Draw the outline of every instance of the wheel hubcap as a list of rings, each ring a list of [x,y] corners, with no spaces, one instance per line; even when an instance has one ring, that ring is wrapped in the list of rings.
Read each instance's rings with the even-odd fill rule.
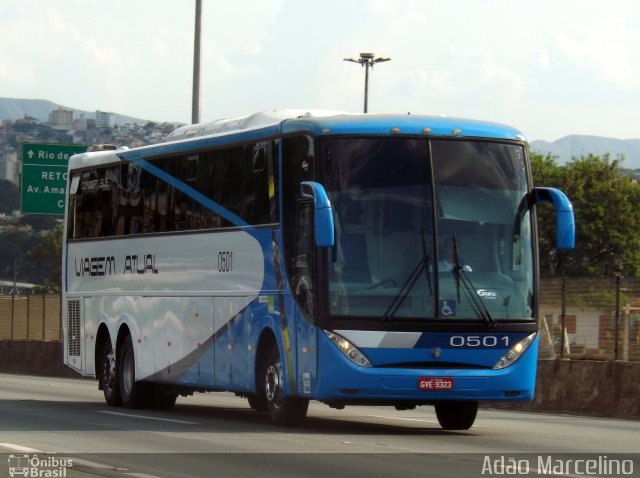
[[[104,386],[109,391],[113,391],[115,386],[116,375],[115,370],[115,356],[113,352],[109,352],[105,357],[103,374],[104,378],[103,380]]]
[[[266,397],[268,401],[277,404],[281,395],[281,389],[282,385],[281,381],[281,369],[279,363],[267,367],[265,386]]]

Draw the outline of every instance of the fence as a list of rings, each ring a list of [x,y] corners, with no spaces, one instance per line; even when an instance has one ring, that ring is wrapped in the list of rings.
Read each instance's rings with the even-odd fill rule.
[[[542,279],[541,284],[539,311],[541,319],[540,326],[540,358],[555,358],[619,360],[640,362],[640,278],[616,277],[575,277]]]
[[[27,295],[23,296],[13,295],[0,295],[0,340],[24,340],[47,341],[61,341],[61,294],[43,294],[41,295]]]
[[[640,362],[640,278],[612,277],[579,277],[575,278],[542,278],[539,303],[540,323],[540,358],[552,358],[619,360]],[[61,298],[59,294],[15,296],[0,295],[0,339],[57,341],[61,340]]]

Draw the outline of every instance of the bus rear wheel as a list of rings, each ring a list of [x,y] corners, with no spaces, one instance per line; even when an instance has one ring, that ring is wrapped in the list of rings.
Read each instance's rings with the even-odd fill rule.
[[[102,362],[102,368],[100,378],[101,386],[107,405],[112,406],[121,406],[122,402],[120,394],[118,372],[116,362],[116,357],[110,340],[108,339],[104,342],[101,364]]]
[[[274,344],[269,350],[262,362],[261,373],[258,377],[262,377],[264,385],[264,397],[266,400],[266,407],[272,423],[279,426],[297,426],[301,424],[306,416],[308,408],[308,400],[298,397],[286,396],[284,392],[283,379],[283,374],[280,356],[277,348]]]
[[[473,426],[476,418],[478,407],[478,402],[474,401],[442,401],[435,404],[435,410],[438,421],[443,429],[448,430],[467,430]]]
[[[135,359],[133,343],[130,335],[126,335],[118,349],[118,358],[117,362],[120,394],[123,405],[128,408],[143,408],[146,404],[146,398],[143,384],[136,381],[135,372]]]

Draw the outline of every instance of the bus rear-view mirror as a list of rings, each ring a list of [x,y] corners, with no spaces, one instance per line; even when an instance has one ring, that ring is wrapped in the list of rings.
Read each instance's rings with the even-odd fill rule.
[[[326,191],[322,185],[316,182],[310,181],[305,181],[301,183],[301,194],[303,198],[312,199],[314,206],[314,220],[315,242],[318,247],[332,247],[334,244],[334,224],[332,207]]]

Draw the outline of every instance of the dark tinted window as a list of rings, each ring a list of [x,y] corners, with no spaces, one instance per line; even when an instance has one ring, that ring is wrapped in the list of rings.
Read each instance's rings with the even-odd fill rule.
[[[199,152],[177,157],[151,158],[148,163],[161,171],[157,175],[134,163],[124,162],[118,165],[86,170],[71,176],[68,238],[86,238],[175,231],[184,231],[271,223],[276,221],[274,199],[269,197],[270,183],[273,192],[277,190],[274,181],[275,175],[270,143],[258,143],[224,149]],[[73,181],[77,181],[77,188],[73,188]]]

